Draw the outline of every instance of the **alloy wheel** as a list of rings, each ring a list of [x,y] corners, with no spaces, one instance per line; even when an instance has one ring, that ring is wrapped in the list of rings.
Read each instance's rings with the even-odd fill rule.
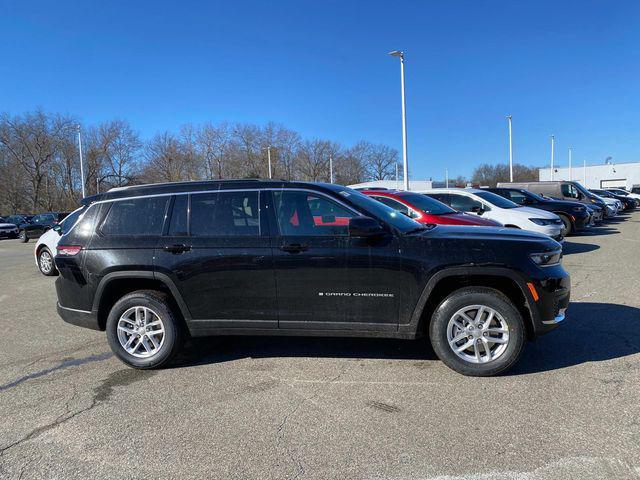
[[[159,352],[164,344],[165,334],[164,325],[159,315],[150,308],[141,306],[136,306],[128,309],[123,313],[118,321],[117,328],[117,334],[120,345],[126,352],[135,357],[140,358],[148,358],[153,356]]]
[[[509,338],[509,327],[503,316],[493,308],[482,305],[471,305],[458,310],[450,319],[447,326],[447,340],[450,347],[457,356],[465,361],[477,364],[491,362],[503,355],[508,346]]]
[[[53,266],[53,260],[51,254],[47,250],[43,250],[40,254],[39,261],[39,266],[43,273],[48,274],[52,272]]]

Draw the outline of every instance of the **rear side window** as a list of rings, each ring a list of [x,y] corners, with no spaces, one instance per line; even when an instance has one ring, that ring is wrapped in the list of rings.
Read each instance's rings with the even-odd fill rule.
[[[195,236],[260,236],[260,228],[259,191],[225,191],[221,192],[191,195],[190,220],[190,235]]]
[[[466,212],[471,212],[474,207],[482,208],[482,204],[479,202],[469,197],[461,195],[452,194],[450,195],[451,203],[451,207],[459,211]]]
[[[160,235],[162,231],[166,208],[169,196],[163,196],[161,197],[150,197],[134,199],[126,199],[113,202],[102,224],[100,231],[106,235]]]

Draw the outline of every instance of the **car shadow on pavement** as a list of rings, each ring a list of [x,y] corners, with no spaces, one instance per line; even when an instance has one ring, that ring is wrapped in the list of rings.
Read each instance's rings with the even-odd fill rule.
[[[597,235],[609,235],[616,234],[620,233],[618,229],[605,226],[595,226],[597,227],[592,227],[586,230],[572,234],[573,236],[580,237],[585,237]]]
[[[562,246],[563,255],[569,255],[579,253],[583,253],[590,252],[596,250],[600,248],[600,246],[592,244],[587,244],[570,242],[565,240]]]
[[[521,360],[507,375],[518,375],[545,372],[591,362],[605,361],[640,353],[640,339],[619,333],[635,327],[635,323],[640,323],[640,309],[628,306],[603,303],[590,303],[574,302],[569,307],[566,320],[555,330],[526,345]],[[427,361],[438,361],[427,339],[408,340],[353,338],[249,336],[218,336],[192,338],[169,368],[180,368],[217,363],[249,358],[307,357],[328,358],[349,358]]]
[[[640,353],[640,337],[625,334],[625,332],[633,331],[640,325],[640,309],[629,306],[605,303],[572,302],[568,308],[566,320],[555,330],[526,345],[524,353],[520,361],[509,374],[513,375],[549,371],[586,363],[610,360]]]
[[[238,336],[192,338],[169,368],[177,368],[223,362],[246,358],[272,358],[283,357],[292,358],[296,357],[390,359],[403,360],[438,360],[427,339],[413,341],[390,339],[314,337]]]

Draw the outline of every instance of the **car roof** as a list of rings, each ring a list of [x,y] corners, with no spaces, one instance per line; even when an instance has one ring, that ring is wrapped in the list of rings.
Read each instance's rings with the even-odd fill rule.
[[[487,191],[486,189],[468,188],[437,188],[435,189],[420,190],[420,191],[416,193],[424,193],[428,194],[433,193],[447,193],[449,194],[454,193],[459,193],[476,194],[481,193]]]
[[[317,182],[292,182],[284,180],[254,179],[237,179],[233,180],[216,180],[160,183],[117,187],[103,193],[83,198],[81,204],[86,205],[97,202],[133,197],[159,195],[168,195],[178,193],[187,193],[234,189],[293,188],[309,188],[325,192],[345,188],[341,186]]]

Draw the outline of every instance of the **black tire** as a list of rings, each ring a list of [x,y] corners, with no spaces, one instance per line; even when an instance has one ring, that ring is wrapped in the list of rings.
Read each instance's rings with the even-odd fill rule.
[[[29,238],[25,230],[21,230],[23,231],[20,231],[18,237],[21,243],[27,243],[29,240]]]
[[[573,233],[573,226],[570,218],[567,216],[563,214],[557,214],[563,222],[563,226],[562,237],[566,237]]]
[[[47,247],[43,247],[38,254],[38,267],[42,274],[46,276],[55,276],[59,274],[55,266],[53,259],[53,255]],[[48,262],[42,260],[48,255],[50,262],[51,268],[47,269]]]
[[[432,317],[430,325],[430,340],[436,354],[447,366],[459,373],[469,376],[493,376],[506,371],[516,363],[521,355],[525,341],[525,325],[522,316],[518,310],[508,298],[498,290],[482,287],[467,287],[455,291],[445,298],[436,309]],[[496,359],[483,363],[473,363],[458,356],[449,344],[447,333],[449,322],[455,313],[467,306],[480,305],[493,309],[500,314],[507,325],[508,331],[508,340],[506,348]]]
[[[164,367],[172,360],[181,348],[184,338],[184,330],[180,320],[171,309],[168,296],[161,292],[150,290],[140,290],[128,294],[119,299],[112,307],[107,319],[106,326],[107,340],[114,354],[125,363],[137,369],[151,369]],[[156,353],[146,358],[139,358],[127,352],[121,344],[117,332],[118,323],[122,315],[128,310],[137,306],[146,307],[156,313],[162,322],[164,329],[164,340]]]

